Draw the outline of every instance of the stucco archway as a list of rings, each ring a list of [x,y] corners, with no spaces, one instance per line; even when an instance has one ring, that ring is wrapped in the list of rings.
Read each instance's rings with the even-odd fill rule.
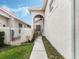
[[[33,19],[34,26],[34,30],[40,33],[41,35],[43,33],[44,27],[44,17],[41,15],[36,15]]]

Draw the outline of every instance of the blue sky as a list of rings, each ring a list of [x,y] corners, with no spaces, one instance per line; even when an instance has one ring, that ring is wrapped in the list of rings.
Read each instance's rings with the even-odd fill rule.
[[[20,18],[23,20],[21,21],[27,22],[25,23],[31,24],[32,22],[31,16],[28,11],[28,7],[42,7],[43,1],[44,0],[0,0],[0,7],[2,7],[12,11]]]

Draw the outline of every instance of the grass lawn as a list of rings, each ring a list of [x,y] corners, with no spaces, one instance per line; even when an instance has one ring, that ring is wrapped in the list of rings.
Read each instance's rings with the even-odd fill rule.
[[[66,59],[55,49],[45,37],[43,37],[43,41],[47,54],[49,59]]]
[[[29,59],[33,46],[33,43],[25,43],[25,44],[18,46],[8,46],[0,49],[0,59]]]

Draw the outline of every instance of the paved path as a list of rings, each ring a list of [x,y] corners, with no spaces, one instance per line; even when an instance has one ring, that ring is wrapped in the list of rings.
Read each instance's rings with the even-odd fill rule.
[[[44,45],[42,41],[42,37],[40,35],[36,40],[34,45],[33,50],[31,54],[30,59],[48,59],[47,56]]]

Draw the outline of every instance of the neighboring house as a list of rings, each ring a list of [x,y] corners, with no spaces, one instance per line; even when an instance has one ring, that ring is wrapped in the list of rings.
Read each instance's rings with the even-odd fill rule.
[[[74,1],[75,0],[70,1],[72,0],[44,0],[44,3],[43,8],[29,8],[29,11],[32,16],[33,21],[33,25],[32,28],[37,31],[39,31],[43,34],[42,35],[46,37],[50,42],[57,50],[58,51],[60,51],[58,52],[66,58],[64,59],[79,59],[79,54],[78,56],[79,52],[79,22],[78,24],[79,18],[79,1],[77,0],[76,1],[77,5],[76,3],[76,6],[75,6]],[[75,7],[74,9],[74,5]],[[75,16],[76,14],[76,18]]]
[[[28,40],[30,36],[31,31],[30,33],[31,29],[31,26],[28,24],[24,22],[16,16],[11,12],[3,8],[0,8],[0,31],[4,31],[5,33],[5,38],[4,42],[5,44],[9,44],[13,45],[20,44],[23,42],[29,41]]]

